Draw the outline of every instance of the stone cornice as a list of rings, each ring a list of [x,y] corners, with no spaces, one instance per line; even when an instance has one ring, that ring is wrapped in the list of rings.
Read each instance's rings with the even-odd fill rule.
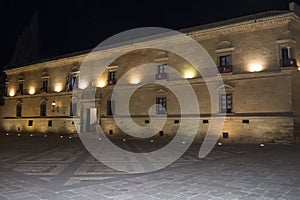
[[[299,22],[299,17],[297,16],[293,13],[288,13],[283,15],[262,19],[254,20],[227,25],[204,30],[194,31],[187,34],[195,39],[206,39],[215,37],[218,35],[236,33],[250,32],[253,31],[266,29],[281,26],[285,24],[287,24],[293,19],[298,20]]]
[[[10,69],[3,71],[8,75],[10,75],[18,73],[46,68],[58,67],[67,65],[71,65],[76,63],[86,61],[85,58],[88,56],[90,60],[102,58],[109,57],[111,53],[118,52],[118,53],[123,52],[130,50],[135,50],[138,48],[148,48],[153,44],[158,44],[162,42],[168,36],[168,42],[180,40],[182,36],[171,36],[163,35],[159,38],[149,38],[149,40],[139,42],[131,41],[133,42],[125,45],[120,44],[119,46],[115,47],[108,47],[107,49],[95,52],[89,53],[84,53],[79,55],[62,58],[57,59],[38,63],[21,67]],[[201,40],[215,37],[218,35],[222,35],[226,34],[248,32],[276,27],[286,24],[293,20],[300,22],[300,18],[296,14],[292,13],[288,13],[282,15],[265,18],[261,19],[242,22],[203,30],[189,32],[187,35],[197,40]]]
[[[45,68],[51,68],[58,67],[66,65],[71,65],[77,63],[79,62],[77,61],[83,61],[87,55],[86,53],[80,55],[69,57],[47,61],[25,66],[4,70],[4,72],[8,75],[16,74],[17,73],[30,71],[35,70],[41,70]]]
[[[66,65],[70,65],[75,64],[79,62],[87,62],[100,59],[101,58],[109,58],[112,53],[117,53],[128,52],[133,51],[139,49],[148,48],[154,45],[165,43],[170,45],[170,41],[178,42],[180,40],[184,40],[185,34],[179,35],[167,35],[161,34],[156,36],[160,38],[153,38],[151,37],[142,39],[146,40],[141,42],[137,41],[129,41],[128,44],[116,44],[113,46],[107,46],[104,50],[98,51],[93,51],[79,55],[75,56],[58,59],[34,64],[20,67],[6,70],[4,72],[8,75],[10,75],[28,71],[37,70],[47,68],[58,67]]]

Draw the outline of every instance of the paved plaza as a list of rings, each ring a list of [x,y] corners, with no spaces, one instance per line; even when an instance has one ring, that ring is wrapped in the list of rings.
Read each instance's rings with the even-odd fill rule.
[[[173,199],[270,199],[300,199],[300,146],[295,144],[286,145],[272,144],[266,144],[263,148],[258,145],[248,144],[241,145],[225,144],[221,146],[216,146],[210,154],[204,159],[198,159],[197,154],[200,147],[199,144],[193,144],[186,154],[166,168],[155,172],[140,174],[127,174],[123,172],[117,171],[105,166],[95,159],[86,151],[79,138],[59,137],[51,137],[9,136],[1,135],[0,140],[0,199],[23,199],[44,199],[65,200],[72,199],[76,200],[87,199],[136,199],[140,200]],[[156,144],[145,141],[136,143],[132,141],[115,141],[123,148],[129,148],[138,149],[142,146],[151,149],[151,145]]]

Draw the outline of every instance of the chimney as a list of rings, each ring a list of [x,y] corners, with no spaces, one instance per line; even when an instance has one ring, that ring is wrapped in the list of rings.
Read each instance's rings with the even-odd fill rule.
[[[290,4],[289,2],[289,10],[293,12],[299,16],[300,16],[300,6],[296,3],[295,2],[291,2]]]

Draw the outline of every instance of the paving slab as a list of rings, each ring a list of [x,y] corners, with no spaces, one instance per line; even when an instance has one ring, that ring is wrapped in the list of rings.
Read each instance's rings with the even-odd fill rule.
[[[197,154],[201,144],[195,142],[186,153],[174,163],[167,167],[155,172],[139,174],[127,174],[110,168],[95,159],[86,151],[79,138],[30,137],[0,136],[0,199],[17,199],[21,200],[30,199],[62,199],[66,200],[97,199],[136,199],[140,200],[149,199],[242,199],[299,199],[300,193],[300,145],[294,144],[287,145],[283,144],[266,144],[263,148],[255,144],[225,144],[221,146],[216,146],[210,154],[204,159],[198,159]],[[126,149],[141,150],[146,151],[150,144],[145,144],[141,141],[137,144],[133,142],[124,143],[116,141],[116,144],[122,146]],[[129,158],[123,162],[128,162],[133,158]]]

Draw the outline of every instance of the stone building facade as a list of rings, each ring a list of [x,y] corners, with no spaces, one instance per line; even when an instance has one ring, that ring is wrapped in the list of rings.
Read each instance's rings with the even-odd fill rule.
[[[74,134],[78,131],[89,131],[93,129],[95,124],[100,124],[105,133],[113,137],[127,137],[115,123],[112,117],[111,96],[115,84],[125,73],[136,66],[147,63],[158,63],[154,67],[156,72],[149,76],[155,76],[157,81],[167,81],[172,83],[172,75],[165,70],[165,65],[171,66],[185,77],[192,86],[198,98],[201,112],[198,117],[199,121],[198,137],[202,138],[205,134],[212,115],[226,115],[226,121],[219,139],[224,142],[294,142],[300,137],[300,72],[298,68],[300,57],[300,18],[294,5],[290,11],[271,11],[196,27],[189,28],[181,31],[201,44],[214,60],[223,79],[225,93],[220,93],[220,103],[218,112],[212,113],[210,100],[206,85],[203,79],[186,60],[169,52],[149,48],[130,52],[114,61],[97,81],[91,82],[79,80],[80,66],[86,57],[88,53],[80,53],[25,66],[12,68],[5,71],[7,76],[6,87],[5,105],[0,107],[1,117],[0,121],[2,131],[23,134],[27,133],[40,134]],[[179,104],[174,94],[159,84],[154,84],[140,87],[131,98],[129,106],[131,117],[137,124],[144,126],[149,123],[148,109],[154,104],[159,104],[164,108],[168,118],[162,131],[158,132],[154,137],[171,137],[175,134],[180,122]],[[97,88],[94,102],[89,101],[89,97],[86,91],[93,87]],[[140,84],[145,77],[129,77],[128,84]],[[94,54],[98,58],[105,58],[106,53],[100,52]],[[112,48],[111,53],[121,50]],[[164,112],[163,109],[156,112]]]

